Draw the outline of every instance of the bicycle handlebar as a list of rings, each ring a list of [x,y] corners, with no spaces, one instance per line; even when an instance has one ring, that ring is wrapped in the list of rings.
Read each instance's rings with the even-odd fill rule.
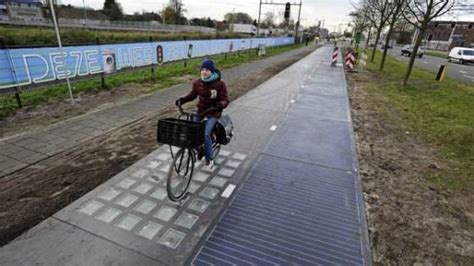
[[[191,115],[192,114],[184,111],[181,103],[180,102],[177,106],[179,110],[180,114],[180,116],[185,116],[189,118]],[[197,114],[202,117],[203,117],[207,114],[215,109],[214,107],[211,107],[207,109],[201,113]]]
[[[181,115],[191,115],[189,113],[185,112],[184,111],[182,107],[182,104],[180,103],[177,105],[179,109]]]

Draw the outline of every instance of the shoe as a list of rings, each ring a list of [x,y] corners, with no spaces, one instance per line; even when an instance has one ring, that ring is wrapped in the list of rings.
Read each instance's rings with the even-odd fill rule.
[[[214,161],[212,160],[208,161],[206,161],[206,163],[204,167],[208,170],[212,170],[214,167]]]
[[[199,151],[198,149],[198,153],[197,157],[199,161],[204,157],[204,152],[200,149]]]

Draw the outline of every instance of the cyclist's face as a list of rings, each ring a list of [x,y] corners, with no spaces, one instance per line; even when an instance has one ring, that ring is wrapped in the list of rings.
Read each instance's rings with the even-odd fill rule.
[[[212,73],[209,69],[203,68],[201,70],[201,77],[207,78],[211,76]]]

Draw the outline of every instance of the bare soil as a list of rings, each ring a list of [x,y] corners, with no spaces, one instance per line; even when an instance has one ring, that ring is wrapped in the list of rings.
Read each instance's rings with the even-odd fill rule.
[[[140,84],[131,83],[108,90],[95,90],[86,92],[82,92],[75,94],[77,105],[72,106],[67,96],[64,101],[51,102],[34,106],[25,107],[16,111],[14,115],[8,117],[0,120],[0,138],[11,136],[22,132],[40,129],[45,126],[85,113],[91,110],[103,109],[119,103],[139,96],[151,91],[156,84],[150,83]],[[175,78],[177,82],[185,82],[191,80],[194,76],[187,75]]]
[[[32,227],[93,189],[159,147],[156,141],[156,125],[159,118],[177,116],[174,106],[169,106],[158,113],[148,116],[132,124],[106,134],[75,148],[54,156],[13,174],[0,179],[0,241],[0,245],[4,245],[28,229]],[[271,66],[267,66],[260,71],[251,73],[247,76],[234,79],[225,79],[228,86],[230,99],[234,100],[260,84],[311,52],[313,50],[305,50],[295,56],[283,59],[278,63]],[[135,84],[110,92],[95,92],[83,97],[88,99],[91,105],[101,105],[111,97],[117,100],[130,97],[137,92],[145,90],[144,85]],[[52,107],[44,107],[44,114],[56,113]],[[45,123],[54,119],[54,114],[52,119],[44,118]],[[101,101],[96,98],[106,97]],[[22,128],[20,124],[17,129]]]
[[[365,81],[377,78],[369,73],[348,73],[349,90],[362,179],[373,259],[375,265],[474,265],[474,195],[461,195],[437,190],[427,179],[426,172],[438,170],[442,163],[436,159],[436,148],[428,145],[413,132],[402,132],[396,109],[390,107],[390,102],[369,92],[364,86]]]

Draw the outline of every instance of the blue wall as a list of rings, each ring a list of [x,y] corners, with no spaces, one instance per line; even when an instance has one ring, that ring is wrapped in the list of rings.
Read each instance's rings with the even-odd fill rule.
[[[285,45],[294,43],[294,37],[280,37],[278,38],[238,39],[206,40],[176,41],[136,43],[111,45],[97,45],[65,47],[62,55],[58,48],[37,48],[0,50],[0,89],[41,83],[66,78],[66,68],[70,78],[101,73],[112,73],[122,69],[146,66],[153,64],[158,64],[188,58],[231,52],[256,48],[260,45],[273,46]],[[62,60],[64,55],[66,60]]]

